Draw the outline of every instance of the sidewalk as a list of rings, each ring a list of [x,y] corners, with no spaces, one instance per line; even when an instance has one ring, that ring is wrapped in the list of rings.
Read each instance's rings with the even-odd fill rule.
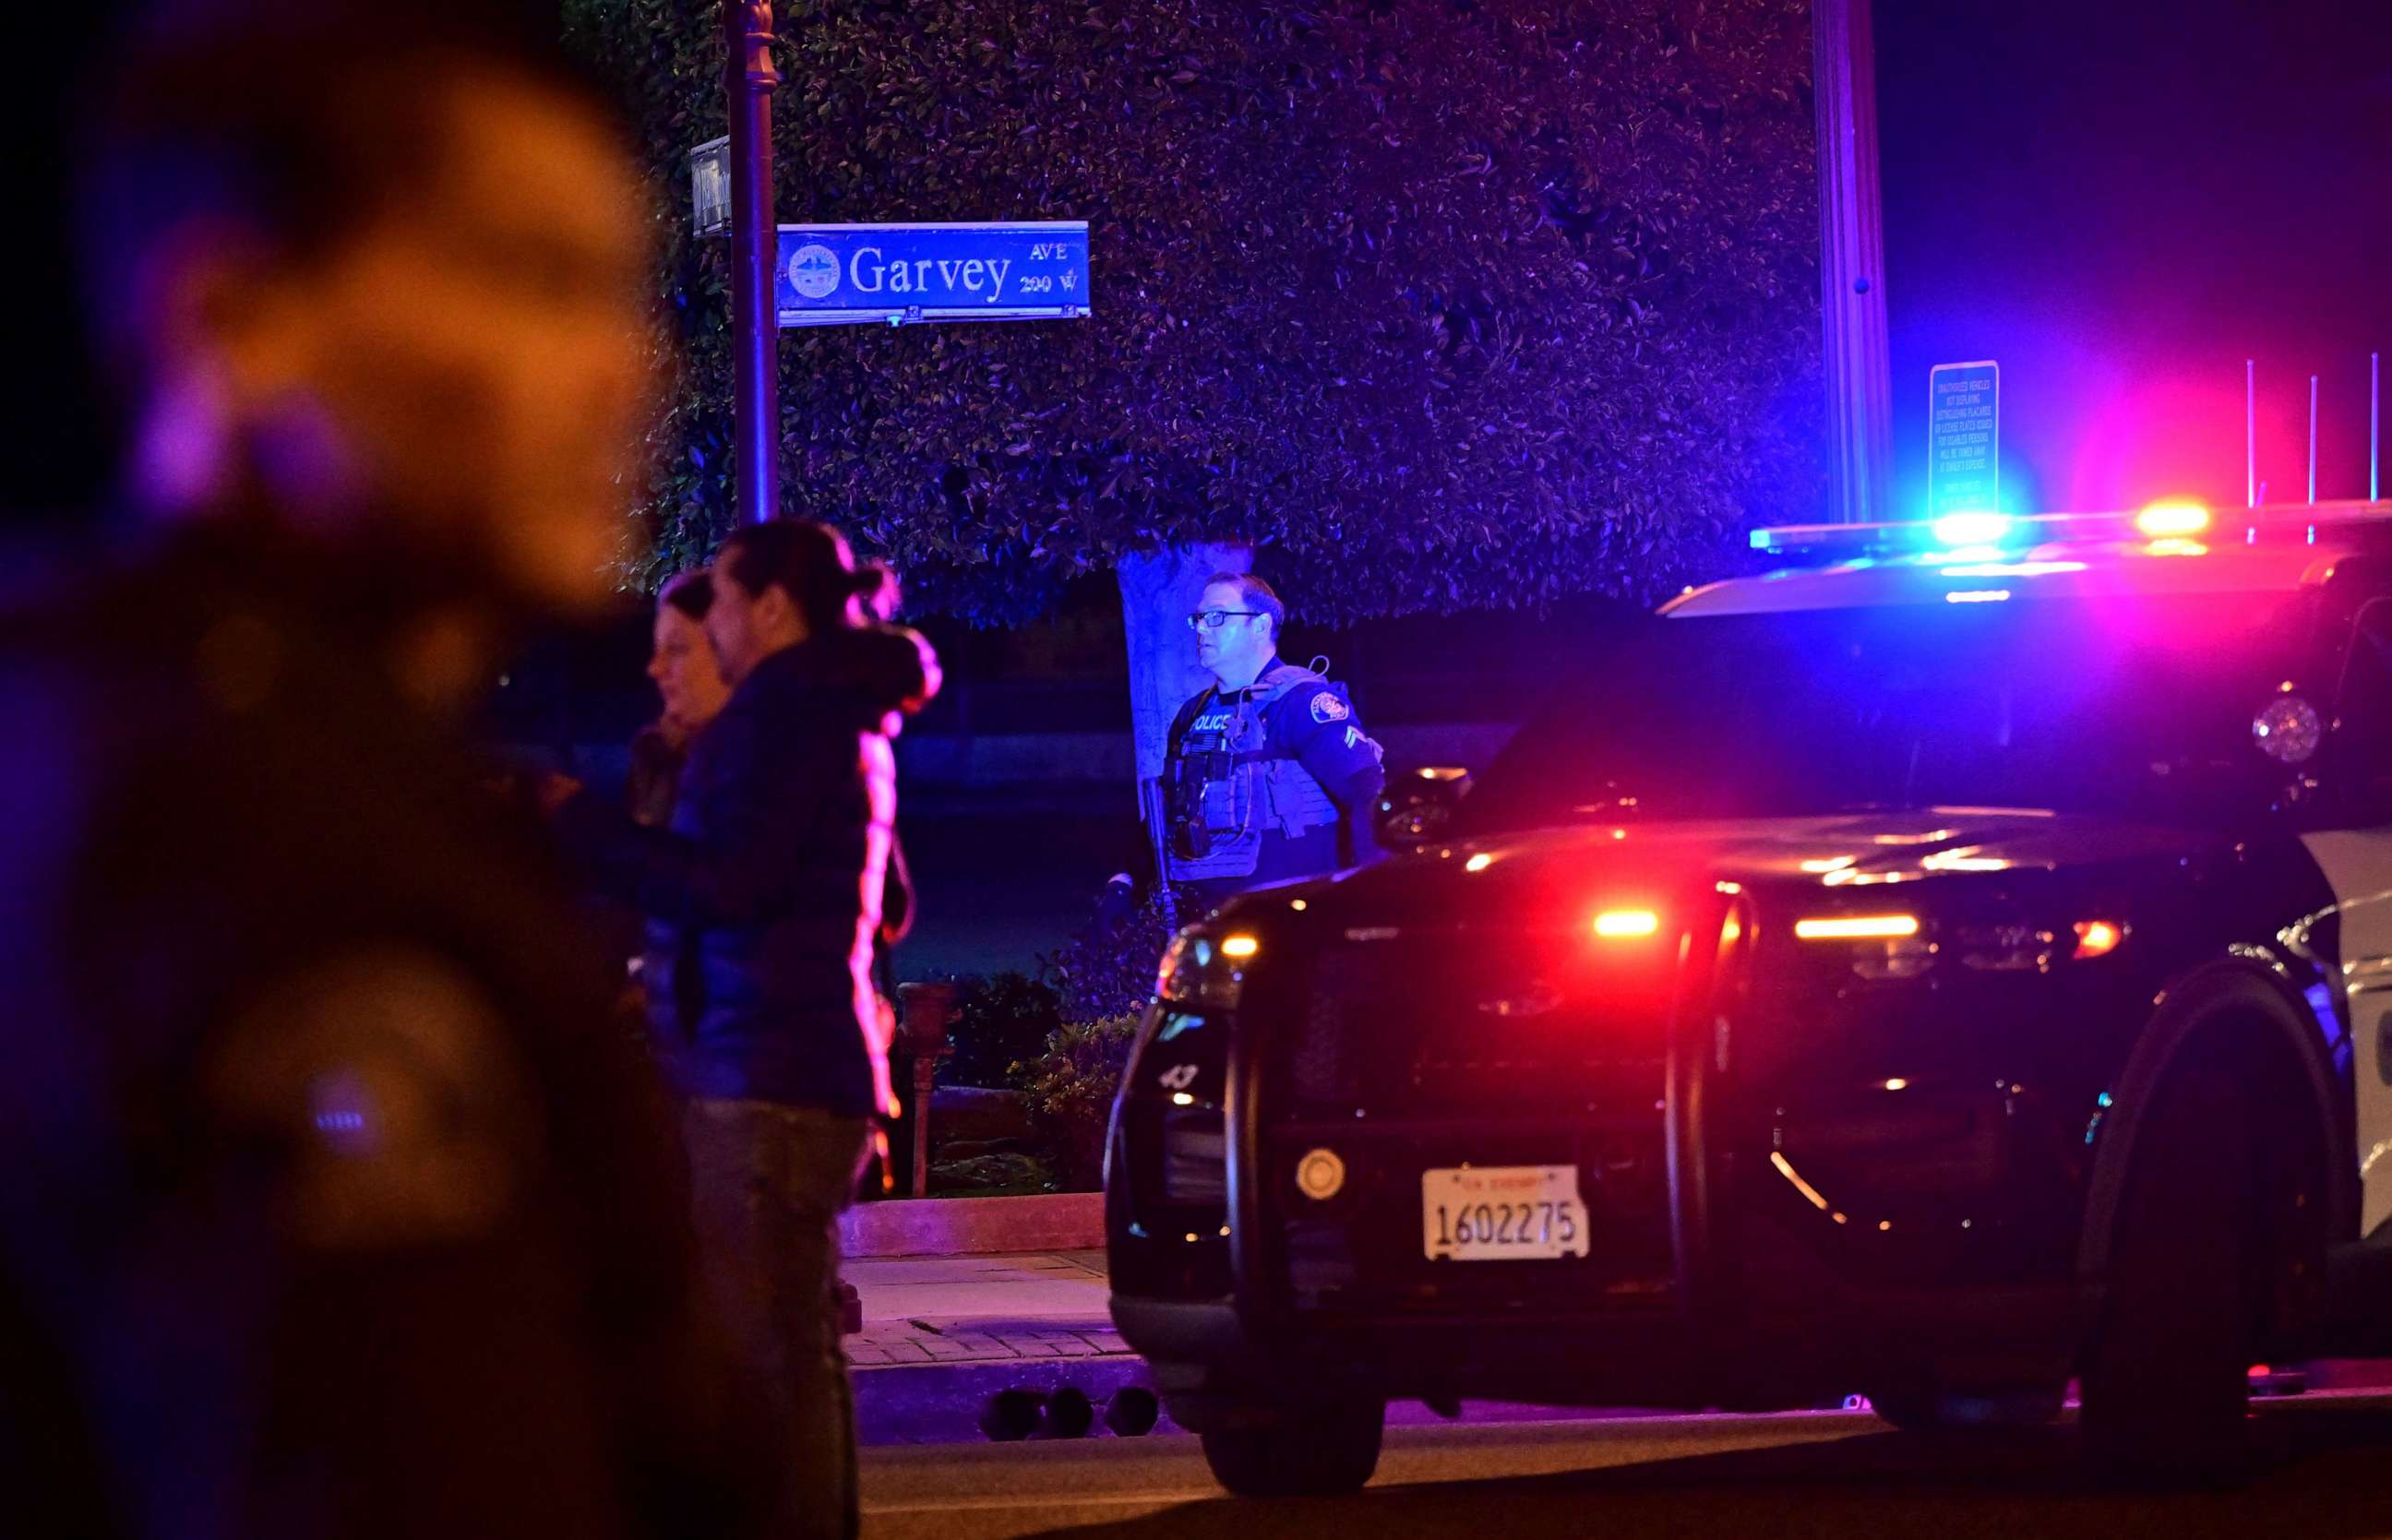
[[[1114,1331],[1107,1311],[1108,1287],[1101,1250],[1072,1250],[1020,1254],[856,1258],[845,1263],[841,1275],[858,1290],[864,1329],[845,1338],[863,1444],[977,1443],[987,1437],[982,1422],[993,1398],[1009,1391],[1045,1397],[1068,1387],[1101,1407],[1124,1389],[1149,1386],[1147,1366]]]
[[[845,1262],[841,1275],[859,1291],[864,1330],[846,1339],[848,1356],[857,1370],[929,1364],[1087,1357],[1129,1352],[1109,1318],[1104,1257],[1100,1249],[1007,1256],[865,1258]]]

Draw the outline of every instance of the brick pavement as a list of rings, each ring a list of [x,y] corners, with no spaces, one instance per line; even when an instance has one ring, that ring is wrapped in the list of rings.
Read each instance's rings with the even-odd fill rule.
[[[1097,1358],[1130,1352],[1112,1327],[1106,1308],[1107,1285],[1101,1251],[1071,1251],[1007,1256],[870,1258],[848,1262],[843,1276],[858,1289],[864,1315],[864,1329],[845,1339],[850,1361],[859,1371],[918,1365]]]

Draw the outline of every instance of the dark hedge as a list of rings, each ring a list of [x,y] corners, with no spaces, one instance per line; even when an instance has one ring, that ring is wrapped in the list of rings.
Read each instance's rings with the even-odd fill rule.
[[[1005,6],[960,0],[838,0],[780,6],[779,217],[790,221],[1086,217],[1092,226],[1094,319],[1081,322],[836,329],[783,334],[784,469],[790,505],[839,522],[902,568],[915,601],[992,623],[1034,615],[1064,579],[1167,538],[1251,539],[1317,621],[1477,605],[1545,604],[1577,591],[1649,597],[1731,561],[1747,524],[1817,517],[1822,498],[1814,152],[1805,0],[1351,0],[1311,6],[1187,0]],[[708,0],[565,0],[567,36],[630,100],[659,189],[663,300],[682,362],[645,512],[656,536],[649,579],[702,556],[723,528],[729,386],[722,245],[689,239],[685,149],[722,131],[715,6]]]

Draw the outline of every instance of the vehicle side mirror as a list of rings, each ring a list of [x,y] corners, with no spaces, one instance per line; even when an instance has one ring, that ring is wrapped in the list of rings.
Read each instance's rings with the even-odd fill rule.
[[[2270,758],[2290,768],[2311,762],[2325,740],[2325,723],[2315,706],[2301,693],[2287,692],[2272,694],[2256,710],[2252,725],[2253,744]]]
[[[2289,683],[2266,698],[2255,711],[2251,725],[2252,745],[2274,766],[2279,780],[2275,791],[2276,807],[2286,809],[2303,807],[2312,801],[2320,784],[2317,775],[2320,753],[2327,742],[2330,725],[2310,700]]]
[[[1413,850],[1443,837],[1470,785],[1471,772],[1463,768],[1432,766],[1403,772],[1390,779],[1383,792],[1372,822],[1381,848],[1391,850]]]

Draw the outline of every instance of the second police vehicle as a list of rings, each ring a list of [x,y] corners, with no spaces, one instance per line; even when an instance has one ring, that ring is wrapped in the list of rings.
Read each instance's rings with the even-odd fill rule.
[[[1251,1495],[1351,1489],[1372,1474],[1389,1398],[1759,1408],[1813,1404],[1858,1388],[1902,1427],[2048,1419],[2077,1380],[2086,1452],[2113,1469],[2164,1478],[2232,1468],[2256,1359],[2392,1352],[2392,517],[2363,504],[2221,514],[2169,504],[2126,515],[1956,516],[1930,524],[1761,530],[1754,545],[1823,563],[1711,585],[1676,599],[1514,738],[1425,848],[1358,873],[1231,899],[1174,941],[1109,1134],[1107,1203],[1113,1315],[1226,1486]]]

